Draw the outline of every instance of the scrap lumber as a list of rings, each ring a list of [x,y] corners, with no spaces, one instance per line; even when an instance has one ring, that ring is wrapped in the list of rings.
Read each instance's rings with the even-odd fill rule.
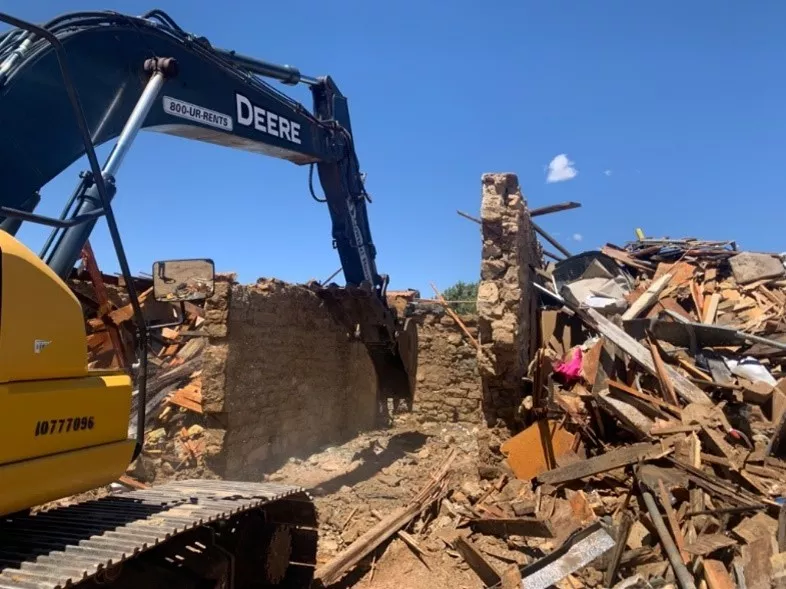
[[[764,587],[773,576],[786,577],[786,508],[782,505],[786,490],[786,329],[786,255],[742,256],[734,242],[687,239],[649,239],[642,232],[634,243],[603,248],[604,258],[590,251],[562,263],[562,272],[536,274],[537,289],[552,296],[542,298],[550,325],[580,318],[586,330],[567,339],[544,328],[527,379],[537,391],[528,401],[523,431],[502,442],[499,448],[516,447],[526,438],[528,447],[536,448],[536,424],[547,419],[572,435],[590,458],[579,458],[566,451],[558,460],[546,453],[534,470],[518,454],[518,464],[502,452],[516,476],[533,484],[533,491],[516,502],[535,506],[525,514],[549,523],[559,536],[581,524],[578,513],[571,514],[571,502],[580,494],[595,516],[609,515],[622,536],[611,555],[571,574],[572,586],[597,586],[600,574],[606,586],[636,586],[636,578],[656,586],[725,588],[743,584]],[[487,501],[509,516],[522,514],[492,495]],[[578,375],[568,361],[582,358]],[[589,281],[568,290],[573,282]]]
[[[453,543],[454,548],[458,551],[467,563],[483,582],[485,587],[492,587],[501,583],[502,579],[500,573],[483,556],[478,549],[474,546],[472,542],[460,534],[456,534]]]
[[[605,337],[624,351],[651,374],[657,377],[657,370],[651,356],[641,344],[593,308],[587,309],[578,309],[577,312],[588,325],[598,331]],[[711,399],[700,389],[688,379],[669,366],[665,365],[665,374],[671,379],[676,393],[688,402],[701,404],[712,405]]]
[[[89,275],[99,306],[98,311],[98,315],[101,319],[108,314],[112,308],[108,294],[107,289],[97,263],[91,244],[88,239],[84,245],[81,252],[81,258]],[[117,325],[111,324],[105,324],[111,341],[111,346],[118,363],[118,367],[122,369],[127,369],[129,365],[129,357],[127,349]]]
[[[585,478],[655,457],[664,454],[661,445],[644,442],[626,447],[623,447],[601,455],[579,462],[545,472],[537,476],[538,482],[552,485]]]
[[[672,273],[667,273],[662,276],[654,280],[642,295],[638,297],[630,307],[623,313],[622,317],[623,321],[633,319],[637,317],[657,301],[659,295],[666,287],[672,279]]]
[[[405,506],[394,511],[360,537],[332,560],[319,567],[315,572],[315,577],[325,588],[341,579],[343,575],[365,558],[374,550],[398,531],[403,528],[424,509],[444,494],[444,482],[450,472],[451,466],[456,456],[456,452],[454,448],[439,470],[434,474],[426,486]]]
[[[628,266],[646,272],[654,272],[653,268],[639,261],[623,251],[605,245],[601,250],[602,253]]]
[[[662,359],[656,342],[650,338],[649,345],[652,358],[655,367],[656,373],[664,399],[673,406],[678,407],[679,404],[673,384]]]
[[[709,589],[735,589],[735,583],[727,571],[725,566],[721,561],[706,558],[703,562],[703,575]]]

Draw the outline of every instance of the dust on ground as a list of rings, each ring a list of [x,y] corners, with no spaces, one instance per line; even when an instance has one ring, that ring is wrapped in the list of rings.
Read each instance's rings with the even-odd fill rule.
[[[454,488],[460,488],[471,495],[483,493],[478,476],[478,427],[457,424],[416,423],[410,416],[399,416],[392,428],[363,433],[344,444],[329,447],[303,460],[293,458],[280,469],[266,476],[266,480],[286,482],[308,488],[314,499],[320,517],[318,566],[328,561],[379,521],[375,514],[384,517],[416,495],[445,461],[451,449],[456,448],[458,455],[453,465]],[[408,530],[416,537],[425,554],[418,555],[398,537],[379,547],[372,557],[349,573],[335,588],[368,587],[378,589],[413,589],[426,587],[479,588],[477,577],[456,552],[449,550],[437,534],[418,537],[424,522],[419,519]],[[431,527],[438,526],[440,517],[451,518],[438,513]]]

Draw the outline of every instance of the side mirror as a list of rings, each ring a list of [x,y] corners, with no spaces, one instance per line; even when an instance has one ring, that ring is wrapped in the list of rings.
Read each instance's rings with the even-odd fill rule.
[[[165,302],[175,302],[203,300],[212,296],[214,291],[214,279],[215,275],[214,262],[209,259],[189,259],[187,260],[174,260],[158,261],[153,264],[153,293],[155,300]]]

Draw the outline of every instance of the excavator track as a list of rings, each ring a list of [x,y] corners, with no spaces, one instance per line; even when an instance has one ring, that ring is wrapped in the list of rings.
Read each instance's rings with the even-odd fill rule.
[[[0,517],[0,589],[83,589],[234,588],[308,588],[313,580],[318,538],[316,508],[303,488],[273,483],[250,483],[213,480],[188,480],[168,483],[154,488],[116,494],[32,514]]]

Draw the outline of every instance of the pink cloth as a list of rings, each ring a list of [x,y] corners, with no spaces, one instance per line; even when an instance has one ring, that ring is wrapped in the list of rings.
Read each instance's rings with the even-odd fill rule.
[[[568,362],[558,361],[554,366],[554,370],[555,372],[564,376],[566,380],[571,381],[578,380],[580,377],[583,358],[581,347],[575,347],[573,351],[573,356]]]

